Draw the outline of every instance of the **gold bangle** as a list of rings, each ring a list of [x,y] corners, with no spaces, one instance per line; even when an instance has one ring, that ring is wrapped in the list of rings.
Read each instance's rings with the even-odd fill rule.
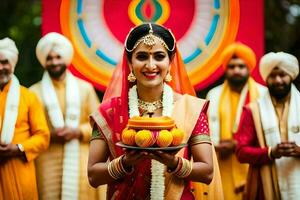
[[[121,178],[127,174],[131,174],[133,171],[133,167],[130,172],[126,171],[126,170],[123,165],[122,160],[124,156],[124,155],[121,156],[112,160],[108,165],[108,172],[112,178],[114,178],[116,180],[120,178]]]
[[[120,163],[121,157],[119,157],[117,158],[112,160],[108,165],[108,172],[112,178],[116,179],[116,180],[124,176],[125,174],[125,173],[122,169],[122,167]]]
[[[274,157],[272,155],[272,147],[268,147],[268,156],[270,160],[274,160]]]
[[[184,158],[180,157],[179,157],[181,160],[182,164],[181,168],[177,171],[174,172],[174,176],[175,175],[181,178],[185,178],[189,176],[192,171],[192,165],[191,161],[188,160]]]
[[[131,165],[130,170],[131,171],[127,171],[123,164],[123,160],[125,156],[126,155],[122,155],[120,158],[119,163],[120,161],[120,165],[121,167],[123,172],[125,172],[125,174],[132,174],[134,170],[134,169]]]

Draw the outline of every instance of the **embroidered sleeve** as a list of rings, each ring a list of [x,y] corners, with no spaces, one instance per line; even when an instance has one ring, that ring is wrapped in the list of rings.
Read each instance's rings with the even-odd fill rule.
[[[90,140],[91,141],[96,139],[100,139],[103,140],[104,139],[102,134],[101,134],[99,129],[98,129],[96,125],[94,125],[92,132],[92,136]]]
[[[209,129],[208,120],[206,114],[203,112],[201,112],[196,124],[192,133],[191,137],[189,141],[190,145],[195,145],[201,143],[211,143],[211,137],[210,139]]]

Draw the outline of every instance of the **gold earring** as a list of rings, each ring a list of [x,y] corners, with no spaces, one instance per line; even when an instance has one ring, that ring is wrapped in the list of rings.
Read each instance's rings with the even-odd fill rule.
[[[128,76],[127,78],[129,82],[135,82],[136,80],[136,78],[132,71],[131,71]]]
[[[165,79],[165,82],[170,82],[172,79],[172,77],[169,72],[166,74],[164,81]]]

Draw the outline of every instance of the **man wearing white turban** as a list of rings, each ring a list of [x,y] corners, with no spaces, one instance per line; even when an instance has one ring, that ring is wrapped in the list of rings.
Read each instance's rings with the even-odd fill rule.
[[[241,120],[241,125],[237,133],[238,145],[236,153],[240,161],[245,163],[249,163],[251,168],[249,176],[246,194],[247,199],[271,199],[294,200],[299,199],[300,193],[300,181],[298,177],[300,176],[300,114],[300,94],[292,82],[296,78],[299,73],[299,65],[297,59],[293,55],[282,52],[275,53],[271,52],[262,57],[260,63],[259,67],[261,75],[266,83],[269,92],[254,102],[245,107]]]
[[[48,117],[48,122],[51,132],[51,140],[49,150],[40,156],[37,160],[36,164],[39,195],[40,199],[75,199],[98,199],[98,191],[89,186],[87,176],[87,168],[88,146],[92,131],[89,124],[88,117],[90,113],[97,109],[99,102],[96,94],[91,84],[77,78],[70,73],[67,69],[71,62],[73,57],[73,48],[71,43],[67,38],[60,34],[52,32],[47,34],[41,38],[36,47],[36,54],[39,61],[45,69],[43,77],[41,81],[33,85],[30,89],[36,93],[42,101]]]
[[[50,135],[42,106],[35,94],[19,84],[17,77],[13,75],[14,69],[18,59],[18,51],[14,41],[8,38],[0,40],[0,199],[38,199],[38,195],[36,183],[34,160],[42,151],[46,150],[49,144]]]

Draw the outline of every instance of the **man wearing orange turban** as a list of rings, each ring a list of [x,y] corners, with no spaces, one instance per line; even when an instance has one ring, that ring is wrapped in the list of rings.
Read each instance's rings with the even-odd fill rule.
[[[254,100],[262,93],[266,91],[265,87],[260,85],[253,80],[250,75],[256,64],[256,57],[253,51],[247,46],[241,43],[233,43],[224,49],[221,57],[225,73],[225,82],[221,85],[214,88],[208,93],[207,97],[210,101],[210,105],[208,114],[211,133],[218,155],[219,165],[222,166],[220,169],[224,195],[225,199],[242,199],[243,190],[245,185],[248,168],[248,165],[240,164],[234,154],[236,146],[236,143],[233,138],[239,123],[243,105]]]

